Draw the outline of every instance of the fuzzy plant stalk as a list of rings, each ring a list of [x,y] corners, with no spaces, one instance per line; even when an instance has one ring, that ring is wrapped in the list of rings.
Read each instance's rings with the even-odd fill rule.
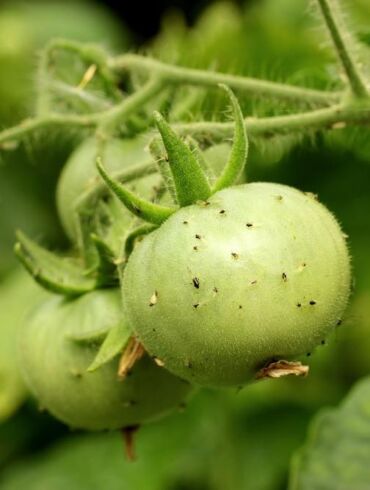
[[[83,98],[83,87],[95,76],[100,75],[109,87],[128,74],[144,76],[148,80],[130,95],[109,108],[87,114],[63,113],[53,112],[46,90],[42,90],[37,115],[12,128],[0,132],[0,147],[4,150],[12,148],[16,142],[41,129],[53,128],[85,130],[96,134],[101,138],[108,138],[117,133],[122,125],[131,117],[159,95],[174,87],[186,85],[211,89],[222,83],[241,94],[246,94],[252,97],[266,97],[272,100],[283,101],[292,106],[291,114],[257,118],[246,117],[245,122],[250,138],[270,138],[274,136],[298,133],[305,134],[319,130],[333,130],[347,126],[362,126],[370,124],[370,109],[369,80],[356,56],[356,44],[343,20],[339,2],[335,0],[315,0],[316,6],[327,29],[347,82],[342,90],[336,92],[300,87],[283,83],[198,69],[193,69],[170,65],[148,57],[129,53],[112,57],[98,47],[65,40],[53,40],[46,49],[41,59],[39,77],[45,87],[52,85],[46,74],[52,56],[58,49],[74,53],[90,65],[79,85],[81,89],[75,91],[75,96]],[[182,134],[189,134],[200,140],[212,141],[223,140],[232,134],[232,125],[228,123],[202,122],[196,123],[180,124],[175,128]],[[58,85],[52,87],[53,91],[58,91]],[[297,111],[297,105],[302,107]]]

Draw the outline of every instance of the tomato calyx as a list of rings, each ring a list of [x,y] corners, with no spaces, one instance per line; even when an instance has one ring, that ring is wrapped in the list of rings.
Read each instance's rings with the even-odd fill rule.
[[[242,112],[235,96],[227,86],[219,86],[225,91],[231,102],[235,123],[233,143],[228,160],[221,174],[212,182],[206,171],[207,165],[200,153],[195,142],[182,140],[158,112],[154,112],[154,120],[161,137],[165,152],[164,156],[156,139],[151,143],[150,149],[157,163],[158,169],[175,202],[177,207],[159,205],[146,200],[138,196],[108,174],[105,170],[101,156],[97,160],[97,168],[101,176],[111,191],[123,204],[130,211],[138,217],[156,226],[160,225],[170,216],[180,208],[199,202],[207,202],[208,198],[218,191],[230,186],[236,182],[244,168],[248,152],[248,142]]]
[[[81,259],[68,256],[57,255],[39,245],[22,232],[17,233],[17,242],[14,249],[17,257],[34,279],[44,288],[54,293],[69,296],[79,296],[95,289],[102,287],[112,287],[118,285],[118,273],[114,255],[108,244],[100,237],[93,234],[91,238],[96,248],[97,260],[94,266],[87,268]]]

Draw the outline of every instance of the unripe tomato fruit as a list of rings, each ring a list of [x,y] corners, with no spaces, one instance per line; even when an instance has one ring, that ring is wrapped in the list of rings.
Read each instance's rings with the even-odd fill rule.
[[[118,359],[117,358],[93,372],[86,371],[97,353],[98,346],[77,341],[70,336],[115,326],[122,318],[119,290],[102,290],[89,293],[77,299],[70,300],[56,295],[36,309],[21,333],[20,340],[20,363],[27,385],[39,401],[41,406],[49,411],[57,418],[72,427],[91,430],[114,429],[140,424],[159,417],[180,405],[190,390],[190,385],[157,366],[147,355],[138,361],[124,380],[120,381],[117,376]]]
[[[76,242],[77,236],[75,209],[76,204],[81,195],[100,182],[96,168],[97,146],[95,138],[88,138],[79,145],[67,161],[59,178],[57,189],[57,207],[62,224],[68,236],[72,242]],[[150,156],[144,151],[149,135],[145,135],[130,139],[113,139],[106,144],[103,156],[104,163],[112,173],[150,160]],[[159,180],[158,175],[150,175],[141,179],[138,191],[144,193],[148,197]],[[131,222],[132,216],[119,205],[120,217],[127,224]],[[114,197],[109,196],[110,203],[114,206],[117,201]],[[135,181],[136,187],[139,181]]]
[[[258,371],[273,360],[288,359],[308,352],[326,338],[341,317],[349,296],[350,282],[350,261],[344,237],[334,216],[311,195],[283,185],[268,183],[252,183],[233,187],[217,192],[206,202],[182,208],[170,217],[157,229],[138,244],[130,258],[122,278],[124,307],[130,322],[138,337],[150,354],[158,357],[168,370],[185,379],[203,385],[239,385],[254,379]]]

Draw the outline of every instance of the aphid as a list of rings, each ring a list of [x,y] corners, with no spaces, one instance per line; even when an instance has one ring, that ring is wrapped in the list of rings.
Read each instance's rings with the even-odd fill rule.
[[[200,285],[200,283],[199,278],[195,277],[192,280],[192,282],[195,288],[198,289],[199,289]]]

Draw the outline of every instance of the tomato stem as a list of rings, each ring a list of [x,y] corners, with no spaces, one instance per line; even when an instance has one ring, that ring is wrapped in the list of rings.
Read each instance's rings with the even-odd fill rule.
[[[333,0],[317,0],[321,12],[340,61],[343,67],[353,94],[354,95],[360,98],[367,97],[369,94],[359,66],[355,59],[352,48],[353,44],[353,40],[349,32],[341,21],[340,16],[339,5]]]
[[[118,73],[128,71],[156,74],[169,85],[190,85],[204,87],[216,87],[220,84],[227,85],[230,89],[243,92],[255,96],[266,96],[280,100],[288,101],[303,104],[312,104],[326,106],[339,101],[341,93],[323,91],[290,85],[271,81],[204,70],[170,65],[149,57],[133,54],[125,54],[120,56],[113,58],[108,62],[108,66],[114,71]]]

